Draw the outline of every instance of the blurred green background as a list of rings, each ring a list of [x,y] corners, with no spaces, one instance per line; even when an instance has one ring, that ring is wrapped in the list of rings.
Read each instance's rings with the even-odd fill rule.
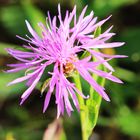
[[[48,136],[52,134],[56,140],[81,140],[81,133],[79,117],[77,112],[75,111],[70,118],[66,114],[63,118],[63,123],[61,119],[48,126],[49,123],[53,122],[56,116],[56,108],[53,96],[50,106],[44,115],[42,112],[42,108],[44,97],[40,97],[40,92],[36,89],[22,107],[19,104],[20,96],[25,89],[24,83],[18,84],[10,87],[6,87],[6,84],[15,78],[23,74],[23,72],[8,74],[3,73],[3,70],[7,68],[5,64],[16,62],[13,58],[6,53],[5,48],[21,48],[21,46],[24,42],[15,37],[17,34],[24,37],[28,32],[25,23],[25,18],[29,21],[39,34],[37,23],[40,21],[45,22],[48,9],[52,15],[57,14],[57,4],[60,3],[62,8],[62,12],[64,15],[66,9],[72,10],[73,6],[77,4],[77,14],[79,15],[82,9],[86,5],[88,5],[88,9],[87,14],[94,9],[95,15],[99,17],[98,20],[101,20],[111,14],[114,16],[101,28],[106,30],[109,26],[114,25],[113,32],[117,33],[115,37],[110,41],[121,41],[126,42],[125,46],[112,50],[114,49],[103,50],[109,54],[115,54],[113,53],[128,55],[128,58],[119,60],[115,60],[111,62],[114,66],[116,70],[115,75],[122,79],[125,83],[122,85],[107,81],[106,86],[107,92],[111,98],[111,102],[102,101],[99,119],[94,131],[94,135],[91,136],[90,140],[140,140],[140,1],[138,0],[58,0],[0,0],[0,140],[49,140]],[[86,90],[86,85],[83,89]],[[50,133],[54,130],[55,133]]]

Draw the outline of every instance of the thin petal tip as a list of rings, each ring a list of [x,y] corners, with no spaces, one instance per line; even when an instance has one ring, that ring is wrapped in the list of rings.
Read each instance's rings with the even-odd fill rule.
[[[43,114],[46,112],[46,108],[44,106],[43,110]]]
[[[87,94],[86,99],[89,99],[90,96],[88,95]]]
[[[113,16],[111,15],[107,18],[109,19]]]
[[[107,101],[110,102],[110,99],[107,94],[105,96],[101,96]]]
[[[25,22],[27,26],[29,23],[26,19]]]
[[[127,44],[125,42],[121,42],[122,46],[123,45]]]
[[[20,105],[21,107],[23,103],[23,102],[21,100]]]
[[[106,101],[110,102],[111,101],[109,97],[105,99]]]
[[[8,86],[12,85],[12,83],[9,83],[5,86],[9,87]]]
[[[25,100],[26,99],[22,99],[21,97],[20,106],[22,106]]]

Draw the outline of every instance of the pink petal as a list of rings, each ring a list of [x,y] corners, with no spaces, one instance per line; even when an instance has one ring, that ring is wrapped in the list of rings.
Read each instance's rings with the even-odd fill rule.
[[[50,100],[52,92],[51,94],[50,90],[49,89],[46,95],[44,105],[43,112],[44,114],[47,109],[50,101]]]
[[[81,66],[79,68],[78,66],[76,67],[82,77],[91,85],[92,85],[93,88],[107,101],[111,101],[110,100],[108,96],[104,91],[104,88],[97,84],[96,82],[91,76],[88,71],[87,72],[85,68]]]
[[[30,87],[22,94],[21,98],[23,98],[29,95],[30,95],[30,94],[35,87],[38,82],[40,79],[43,73],[45,68],[42,68],[41,71],[40,70],[36,78]]]
[[[27,27],[29,31],[34,38],[39,41],[40,39],[40,38],[37,34],[33,29],[27,20],[25,20]]]
[[[116,77],[112,75],[110,74],[112,73],[108,73],[100,70],[91,69],[92,72],[100,76],[108,79],[115,82],[119,83],[123,83],[121,80]]]

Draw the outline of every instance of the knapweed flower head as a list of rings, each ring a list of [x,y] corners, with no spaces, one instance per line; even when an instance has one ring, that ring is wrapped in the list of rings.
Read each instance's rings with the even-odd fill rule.
[[[45,87],[46,95],[44,103],[44,107],[43,112],[45,112],[49,104],[51,96],[54,93],[57,106],[57,117],[64,113],[65,108],[69,116],[73,108],[69,99],[70,97],[78,111],[79,109],[79,103],[77,98],[77,94],[85,99],[89,97],[87,97],[77,88],[75,84],[68,79],[68,76],[72,73],[78,73],[86,81],[92,86],[94,90],[100,94],[104,99],[108,101],[110,100],[103,87],[98,84],[92,77],[92,73],[102,77],[118,83],[122,83],[122,81],[112,75],[112,73],[114,70],[108,61],[114,58],[121,58],[126,56],[118,55],[109,55],[96,51],[105,48],[112,48],[121,46],[125,43],[117,42],[109,43],[105,42],[112,37],[115,33],[110,33],[111,27],[97,37],[93,35],[96,29],[104,24],[110,17],[107,18],[97,23],[97,17],[94,17],[93,10],[87,17],[85,14],[87,6],[83,9],[78,19],[76,16],[76,5],[72,11],[73,12],[66,11],[65,17],[62,20],[60,5],[58,7],[58,16],[54,16],[52,19],[48,11],[48,17],[45,25],[38,23],[38,24],[42,31],[42,35],[41,37],[35,32],[27,20],[26,23],[28,29],[32,36],[27,39],[17,36],[21,39],[27,42],[29,44],[22,46],[29,51],[24,51],[12,49],[7,49],[8,53],[12,55],[15,58],[21,62],[14,64],[9,64],[12,69],[6,71],[9,72],[16,72],[26,69],[26,74],[22,77],[18,78],[8,84],[10,85],[15,84],[27,80],[26,84],[28,87],[26,91],[22,94],[21,99],[21,104],[27,99],[34,89],[40,80],[44,72],[50,65],[53,66],[52,71],[47,71],[50,78],[45,81]],[[100,65],[103,65],[110,71],[108,72],[103,71],[96,68]],[[88,55],[83,57],[79,54],[83,54],[88,51]],[[94,62],[92,58],[97,58]]]

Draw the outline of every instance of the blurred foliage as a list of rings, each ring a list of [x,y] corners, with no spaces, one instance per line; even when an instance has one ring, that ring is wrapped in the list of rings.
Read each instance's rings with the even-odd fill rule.
[[[10,75],[12,74],[8,74],[6,73],[0,72],[0,84],[1,82],[0,87],[0,100],[2,100],[8,96],[10,93],[10,97],[11,96],[15,94],[19,94],[23,92],[23,88],[24,89],[26,88],[23,86],[23,82],[22,84],[15,85],[8,87],[6,87],[7,84],[14,79],[15,79],[22,75],[23,73],[21,75],[21,72],[17,74],[17,73]]]
[[[75,3],[84,6],[84,5],[88,5],[90,9],[87,10],[91,11],[91,9],[94,9],[94,11],[96,14],[97,15],[100,17],[106,16],[106,15],[110,14],[121,7],[126,5],[130,5],[134,3],[138,2],[138,0],[83,0],[81,1],[77,0],[73,2]]]
[[[140,135],[140,131],[139,133],[140,127],[140,126],[138,122],[140,122],[140,118],[139,115],[140,117],[140,112],[136,112],[132,111],[128,108],[127,107],[123,107],[119,110],[118,114],[119,113],[117,117],[116,122],[121,130],[126,134],[137,136],[139,137]]]
[[[11,5],[4,7],[3,6],[0,10],[0,23],[1,21],[3,25],[7,30],[8,32],[14,35],[18,34],[23,35],[27,34],[27,30],[25,24],[25,20],[28,20],[36,31],[39,33],[41,33],[38,27],[38,22],[40,22],[45,23],[45,19],[46,19],[43,13],[30,2],[26,0],[27,1],[21,1],[21,3],[16,5]]]
[[[120,36],[116,39],[120,39],[124,41],[125,43],[126,41],[126,45],[120,49],[117,49],[118,53],[122,53],[122,54],[124,53],[129,55],[127,56],[131,57],[124,60],[126,64],[127,63],[139,62],[140,60],[140,48],[139,50],[140,42],[139,36],[140,32],[140,27],[136,27],[138,28],[134,27],[133,28],[131,27],[132,28],[128,27],[130,28],[125,29],[121,35],[120,33]]]
[[[20,46],[11,44],[6,43],[2,43],[1,41],[0,46],[0,55],[8,55],[7,50],[6,52],[6,48],[18,48]]]
[[[118,34],[112,39],[114,40],[127,42],[125,46],[112,50],[105,50],[105,53],[110,53],[124,54],[129,56],[128,58],[110,62],[116,67],[115,75],[124,80],[124,85],[119,85],[114,83],[108,82],[106,84],[107,91],[111,99],[110,103],[103,101],[101,106],[100,117],[95,131],[99,138],[105,140],[109,140],[109,135],[114,135],[105,130],[113,129],[116,134],[111,140],[136,140],[140,139],[140,124],[139,126],[140,118],[140,80],[140,48],[139,50],[140,41],[139,37],[140,31],[140,23],[138,19],[140,16],[140,12],[136,13],[135,10],[140,6],[140,2],[137,0],[74,0],[68,1],[58,0],[28,0],[24,1],[20,0],[2,0],[0,3],[0,51],[0,140],[33,140],[31,139],[39,140],[43,138],[43,134],[46,127],[49,128],[47,125],[54,120],[56,111],[53,102],[51,104],[49,109],[46,114],[42,114],[41,109],[41,103],[42,99],[38,93],[36,94],[37,98],[32,98],[32,102],[27,101],[22,108],[18,105],[19,96],[25,89],[24,83],[19,84],[8,87],[6,87],[7,83],[23,74],[22,72],[11,74],[3,73],[3,70],[7,69],[6,64],[11,63],[16,61],[13,59],[6,53],[5,48],[17,48],[21,49],[18,40],[13,40],[17,34],[24,37],[28,32],[25,23],[25,19],[29,21],[35,30],[40,33],[37,23],[41,22],[45,23],[45,17],[49,8],[52,14],[56,14],[57,8],[57,3],[61,4],[62,9],[71,9],[76,3],[77,7],[77,14],[80,14],[82,8],[86,5],[88,5],[88,13],[92,10],[94,10],[96,16],[99,16],[99,19],[103,18],[111,14],[113,15],[112,20],[108,22],[115,25],[115,31]],[[80,121],[78,117],[78,113],[75,111],[71,118],[64,116],[64,129],[66,133],[66,138],[69,140],[74,139],[81,140],[80,133]],[[126,9],[132,6],[133,18],[131,20],[131,16],[127,15],[128,11]],[[83,91],[87,91],[90,85],[84,83]],[[95,110],[90,106],[90,114]],[[125,19],[132,24],[126,25]],[[106,134],[102,136],[102,132],[106,132]]]

